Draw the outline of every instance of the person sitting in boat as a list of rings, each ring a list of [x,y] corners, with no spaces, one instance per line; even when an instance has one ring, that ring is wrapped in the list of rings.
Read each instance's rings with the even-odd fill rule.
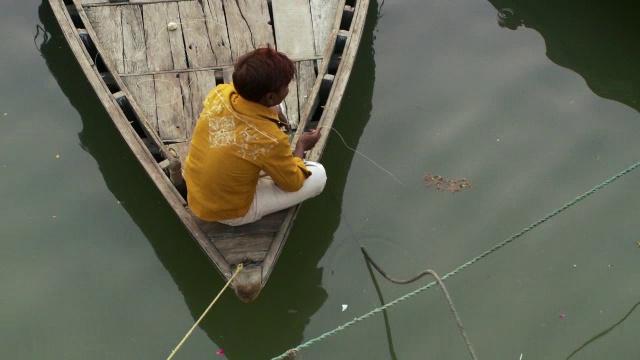
[[[293,63],[286,55],[271,48],[267,47],[257,49],[240,57],[234,64],[233,83],[217,85],[206,97],[203,110],[193,132],[190,149],[184,167],[184,176],[187,188],[187,201],[193,214],[204,221],[215,221],[232,226],[236,226],[254,222],[266,215],[293,206],[322,192],[327,179],[324,167],[319,163],[303,160],[305,152],[313,148],[320,137],[320,129],[302,133],[292,153],[288,135],[280,129],[288,125],[279,105],[288,94],[288,86],[294,76],[295,68]]]

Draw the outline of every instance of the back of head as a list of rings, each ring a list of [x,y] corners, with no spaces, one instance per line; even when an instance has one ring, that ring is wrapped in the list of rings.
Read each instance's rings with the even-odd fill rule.
[[[284,54],[269,47],[264,48],[259,48],[243,55],[237,59],[234,66],[233,81],[236,91],[245,99],[255,102],[259,102],[264,96],[270,92],[275,92],[290,83],[293,78],[295,71],[295,67],[292,61]]]

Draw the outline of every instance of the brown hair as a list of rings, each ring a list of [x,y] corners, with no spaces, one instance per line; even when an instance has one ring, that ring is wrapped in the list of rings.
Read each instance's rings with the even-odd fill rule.
[[[290,83],[295,73],[295,67],[292,61],[284,54],[269,47],[260,48],[245,54],[238,58],[234,65],[233,81],[236,91],[243,97],[248,100],[255,102],[259,102],[264,96],[270,92],[275,92]]]

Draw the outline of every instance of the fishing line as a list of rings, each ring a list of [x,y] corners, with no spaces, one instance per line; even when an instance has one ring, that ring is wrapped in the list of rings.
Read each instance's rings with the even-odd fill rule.
[[[389,175],[399,184],[409,189],[413,189],[405,184],[401,181],[392,173],[388,170],[383,167],[375,161],[368,156],[354,148],[350,147],[347,143],[344,138],[339,131],[334,128],[329,126],[328,128],[334,131],[338,135],[345,146],[348,149],[361,156]],[[319,126],[322,129],[328,126]]]

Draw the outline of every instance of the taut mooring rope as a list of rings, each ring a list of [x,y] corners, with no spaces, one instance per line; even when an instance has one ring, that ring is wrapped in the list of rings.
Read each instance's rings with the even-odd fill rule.
[[[217,301],[219,298],[239,272],[243,269],[243,263],[239,263],[236,270],[234,273],[211,303],[205,310],[198,320],[195,323],[183,338],[180,342],[173,350],[167,359],[168,360],[172,359],[173,357],[199,324],[206,315]]]

